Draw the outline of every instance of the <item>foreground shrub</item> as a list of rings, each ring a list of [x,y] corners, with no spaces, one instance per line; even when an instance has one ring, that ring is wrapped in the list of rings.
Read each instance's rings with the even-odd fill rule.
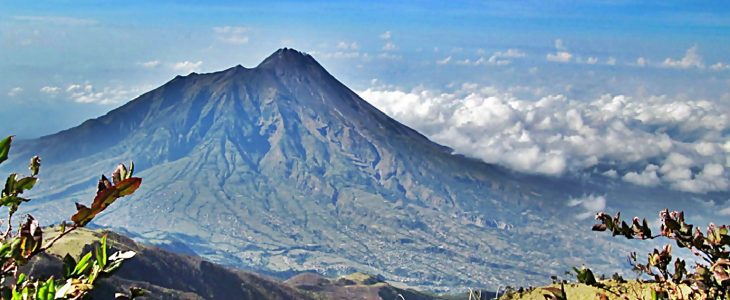
[[[659,213],[661,224],[657,235],[653,235],[646,219],[640,221],[638,217],[633,218],[631,225],[622,220],[619,212],[613,217],[603,212],[599,212],[596,216],[596,220],[600,222],[592,227],[594,231],[608,231],[614,236],[622,236],[628,239],[649,240],[659,238],[674,240],[678,248],[686,249],[699,258],[704,263],[695,263],[694,267],[688,270],[686,261],[678,258],[673,259],[672,254],[673,247],[668,243],[661,249],[655,249],[648,254],[647,263],[640,263],[635,252],[630,254],[629,260],[635,271],[652,277],[657,284],[657,288],[653,292],[652,299],[665,299],[669,298],[680,299],[730,299],[730,238],[727,225],[718,226],[711,224],[707,227],[704,234],[700,229],[691,224],[685,222],[684,212],[665,209]],[[682,286],[690,288],[683,290]]]
[[[13,216],[21,205],[31,199],[22,197],[23,193],[33,188],[38,181],[41,159],[37,156],[31,158],[29,166],[30,176],[20,176],[14,172],[8,176],[0,196],[0,205],[8,209],[8,216],[3,222],[7,227],[0,235],[0,299],[37,299],[41,300],[64,299],[81,299],[91,291],[98,279],[108,276],[118,269],[124,260],[131,258],[136,254],[132,251],[118,252],[107,256],[108,246],[104,236],[94,251],[81,256],[78,261],[67,254],[63,259],[63,273],[61,278],[33,278],[18,271],[20,266],[25,265],[34,257],[47,251],[60,239],[77,229],[85,226],[117,199],[134,193],[141,185],[141,178],[133,177],[134,167],[132,162],[129,169],[122,163],[113,171],[111,182],[104,174],[99,181],[96,195],[89,207],[76,203],[77,212],[71,218],[71,222],[62,222],[59,234],[44,243],[43,231],[38,221],[30,215],[25,216],[25,221],[21,223],[17,230],[13,231]],[[0,163],[7,160],[13,138],[13,136],[0,140]],[[132,299],[142,294],[140,289],[133,289],[126,293],[117,293],[117,299]]]

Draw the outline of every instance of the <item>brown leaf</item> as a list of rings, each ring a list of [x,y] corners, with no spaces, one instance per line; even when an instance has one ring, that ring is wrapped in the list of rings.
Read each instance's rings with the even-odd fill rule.
[[[133,178],[129,178],[122,181],[116,186],[119,191],[119,197],[121,197],[129,195],[135,192],[139,187],[141,185],[142,179],[137,177],[131,177]]]
[[[78,213],[73,217],[77,217],[77,219],[71,218],[78,225],[83,226],[104,210],[117,199],[132,194],[137,190],[141,184],[142,179],[134,177],[123,180],[114,185],[108,185],[107,187],[108,180],[102,175],[99,185],[100,188],[105,187],[99,190],[93,201],[90,209],[82,205],[77,204]],[[89,210],[88,211],[78,207],[80,206]]]
[[[20,233],[21,247],[23,257],[28,258],[34,254],[41,246],[42,242],[42,231],[40,227],[38,222],[29,214],[26,221],[21,227]]]
[[[71,217],[72,221],[76,224],[82,226],[86,224],[90,219],[89,217],[91,214],[91,209],[82,204],[76,203],[77,212]]]
[[[605,231],[607,228],[606,224],[594,224],[592,228],[593,231]]]
[[[97,189],[97,193],[101,191],[111,187],[112,185],[110,181],[104,176],[106,175],[102,175],[98,183]]]

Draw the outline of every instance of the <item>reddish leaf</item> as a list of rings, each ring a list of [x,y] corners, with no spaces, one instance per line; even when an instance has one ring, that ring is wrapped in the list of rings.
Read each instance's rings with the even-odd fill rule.
[[[91,214],[91,209],[82,204],[76,203],[77,213],[75,214],[71,217],[72,221],[78,225],[82,226],[86,224],[87,222],[91,220],[91,218],[89,218]]]
[[[142,179],[137,177],[133,177],[124,180],[119,183],[116,187],[118,189],[119,193],[119,197],[121,197],[129,195],[135,192],[139,187],[141,185]]]
[[[90,209],[82,205],[81,206],[86,209],[79,208],[78,203],[77,205],[78,213],[73,217],[77,217],[76,219],[72,218],[75,223],[82,226],[89,222],[98,214],[105,210],[108,206],[119,198],[132,194],[138,189],[141,184],[141,178],[132,177],[121,181],[115,185],[111,185],[104,175],[102,178],[99,183],[99,190],[93,201]]]

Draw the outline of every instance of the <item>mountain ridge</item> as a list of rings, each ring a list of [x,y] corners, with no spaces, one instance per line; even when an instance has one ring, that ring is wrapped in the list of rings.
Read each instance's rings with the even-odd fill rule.
[[[543,281],[566,266],[590,262],[598,269],[619,265],[624,256],[592,257],[596,247],[620,253],[621,244],[573,234],[585,223],[573,218],[580,207],[568,207],[567,200],[590,192],[616,194],[624,192],[623,187],[604,186],[609,179],[552,178],[521,174],[458,155],[377,110],[329,74],[313,57],[291,49],[280,49],[253,69],[237,66],[215,73],[180,76],[97,119],[87,121],[74,128],[19,144],[7,166],[22,168],[26,158],[36,154],[44,158],[45,187],[35,195],[37,205],[29,210],[55,222],[67,216],[72,203],[89,195],[99,171],[123,161],[134,160],[145,183],[132,201],[113,207],[99,217],[99,225],[127,230],[141,241],[184,252],[191,251],[210,260],[247,269],[277,273],[315,271],[330,277],[360,271],[380,274],[412,286],[441,290],[471,286],[495,289],[497,285]],[[627,189],[636,194],[655,193],[657,200],[668,192],[637,187]],[[640,205],[653,208],[657,204],[650,201]]]

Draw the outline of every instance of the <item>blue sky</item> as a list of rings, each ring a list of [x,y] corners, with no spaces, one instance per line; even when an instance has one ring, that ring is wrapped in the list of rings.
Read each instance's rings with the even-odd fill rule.
[[[695,192],[730,190],[730,57],[730,4],[726,1],[593,1],[350,1],[346,2],[296,1],[258,2],[228,1],[0,1],[0,135],[15,134],[23,139],[53,133],[100,115],[175,77],[193,72],[213,72],[240,64],[252,68],[278,48],[289,47],[310,53],[336,77],[386,113],[462,153],[526,172],[555,174],[588,169],[640,185],[668,185],[676,189]]]
[[[310,52],[337,77],[355,89],[366,89],[376,78],[379,83],[406,88],[421,86],[444,90],[464,82],[475,82],[498,86],[530,85],[563,92],[579,98],[606,93],[634,93],[640,90],[654,94],[685,94],[691,96],[719,98],[727,93],[730,57],[730,5],[722,1],[690,2],[644,1],[638,4],[633,1],[422,1],[355,1],[336,3],[309,1],[283,1],[272,3],[228,1],[32,1],[2,1],[0,7],[0,83],[1,116],[12,124],[1,129],[29,137],[54,132],[101,113],[148,89],[158,86],[179,73],[215,71],[239,64],[253,66],[279,47],[286,46]],[[86,99],[89,103],[80,104],[60,91],[74,85],[91,86],[100,99]],[[683,66],[662,69],[661,64],[668,58],[680,61],[693,46],[702,60],[703,67]],[[504,53],[513,48],[519,56],[502,65],[485,63],[496,53]],[[571,56],[568,64],[548,61],[547,54],[562,52]],[[19,119],[13,110],[32,107],[32,112]],[[59,87],[58,93],[40,93],[43,87]],[[635,67],[638,58],[646,60],[646,68]],[[564,51],[556,49],[556,40],[561,40]],[[47,120],[40,123],[28,116]],[[716,72],[710,68],[719,62]],[[484,64],[474,63],[483,57]]]

